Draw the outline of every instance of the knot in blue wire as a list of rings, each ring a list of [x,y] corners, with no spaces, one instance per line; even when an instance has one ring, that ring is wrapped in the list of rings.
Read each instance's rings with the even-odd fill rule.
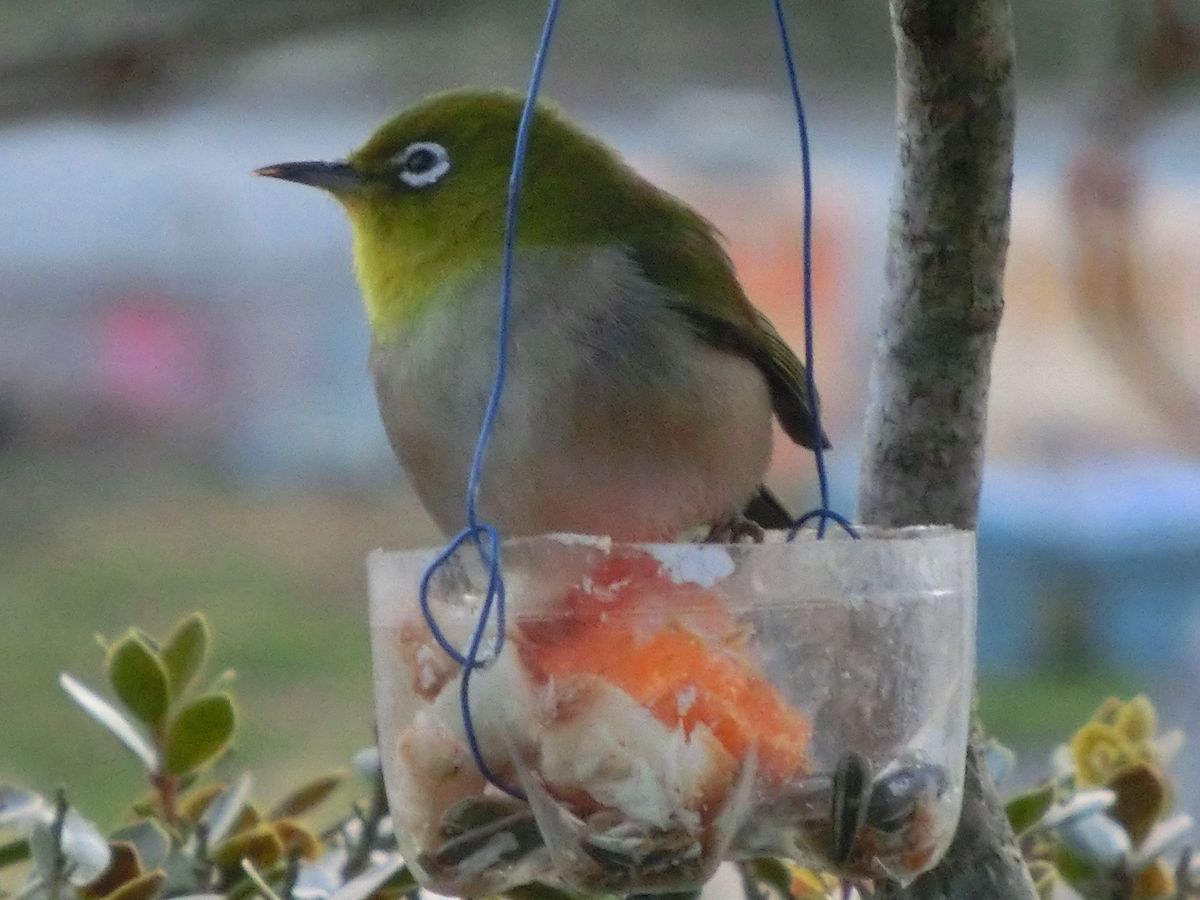
[[[470,709],[469,689],[472,672],[494,662],[503,648],[505,633],[505,587],[501,564],[501,541],[496,527],[478,520],[478,500],[484,460],[497,417],[506,379],[512,298],[512,285],[520,192],[528,142],[542,76],[561,0],[550,0],[516,134],[513,161],[509,179],[503,245],[502,280],[497,335],[495,375],[473,456],[467,487],[466,527],[456,535],[423,574],[420,587],[421,609],[430,630],[440,647],[463,668],[460,680],[460,706],[465,736],[474,761],[481,774],[497,788],[519,799],[526,799],[521,791],[507,784],[490,769],[481,750]],[[468,540],[472,542],[487,573],[487,589],[467,652],[463,653],[450,642],[436,621],[430,605],[430,589],[434,576]],[[478,657],[494,609],[496,618],[496,632],[491,653],[483,661]]]

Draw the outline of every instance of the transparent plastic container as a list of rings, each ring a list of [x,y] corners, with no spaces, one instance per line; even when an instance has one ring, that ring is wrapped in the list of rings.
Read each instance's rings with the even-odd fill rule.
[[[469,678],[471,721],[483,757],[496,777],[525,795],[516,800],[482,777],[468,748],[462,715],[461,669],[435,640],[419,608],[419,580],[438,551],[376,552],[369,559],[371,622],[380,749],[400,849],[424,885],[440,893],[477,895],[540,879],[589,892],[678,891],[701,886],[722,860],[775,855],[849,877],[909,880],[936,862],[952,838],[960,808],[973,672],[976,590],[974,534],[940,527],[866,532],[860,541],[833,532],[822,542],[804,533],[791,543],[628,545],[566,534],[507,542],[501,554],[507,589],[506,637],[496,660]],[[450,643],[465,652],[478,618],[487,578],[469,545],[431,581],[430,610]],[[494,650],[494,623],[480,657]]]

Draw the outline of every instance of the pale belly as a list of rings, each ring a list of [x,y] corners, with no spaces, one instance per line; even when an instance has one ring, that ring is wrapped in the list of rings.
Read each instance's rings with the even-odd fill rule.
[[[506,536],[554,532],[605,534],[628,540],[669,539],[694,526],[711,523],[737,513],[760,482],[770,457],[772,412],[765,379],[750,361],[705,345],[665,304],[615,249],[570,261],[558,256],[524,263],[514,301],[507,384],[483,468],[478,511]],[[455,532],[465,524],[467,476],[494,370],[498,280],[489,278],[431,309],[408,335],[373,347],[372,364],[382,415],[391,442],[426,509],[445,532]]]

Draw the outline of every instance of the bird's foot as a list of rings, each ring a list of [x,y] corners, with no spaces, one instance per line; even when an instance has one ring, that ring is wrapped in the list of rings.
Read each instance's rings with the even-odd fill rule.
[[[765,532],[763,528],[753,521],[740,515],[736,515],[714,524],[703,539],[701,543],[763,543],[765,536]]]

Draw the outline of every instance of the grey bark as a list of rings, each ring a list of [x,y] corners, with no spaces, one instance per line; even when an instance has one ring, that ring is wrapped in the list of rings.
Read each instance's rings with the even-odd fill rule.
[[[858,505],[859,520],[879,525],[944,524],[973,529],[977,524],[991,356],[1003,306],[1002,281],[1008,240],[1014,130],[1014,53],[1009,0],[889,0],[897,52],[899,161],[889,234],[887,288],[875,350]],[[977,733],[968,752],[966,792],[959,829],[945,860],[907,888],[883,886],[880,897],[979,900],[1035,897],[1034,889],[994,789],[982,767]]]

